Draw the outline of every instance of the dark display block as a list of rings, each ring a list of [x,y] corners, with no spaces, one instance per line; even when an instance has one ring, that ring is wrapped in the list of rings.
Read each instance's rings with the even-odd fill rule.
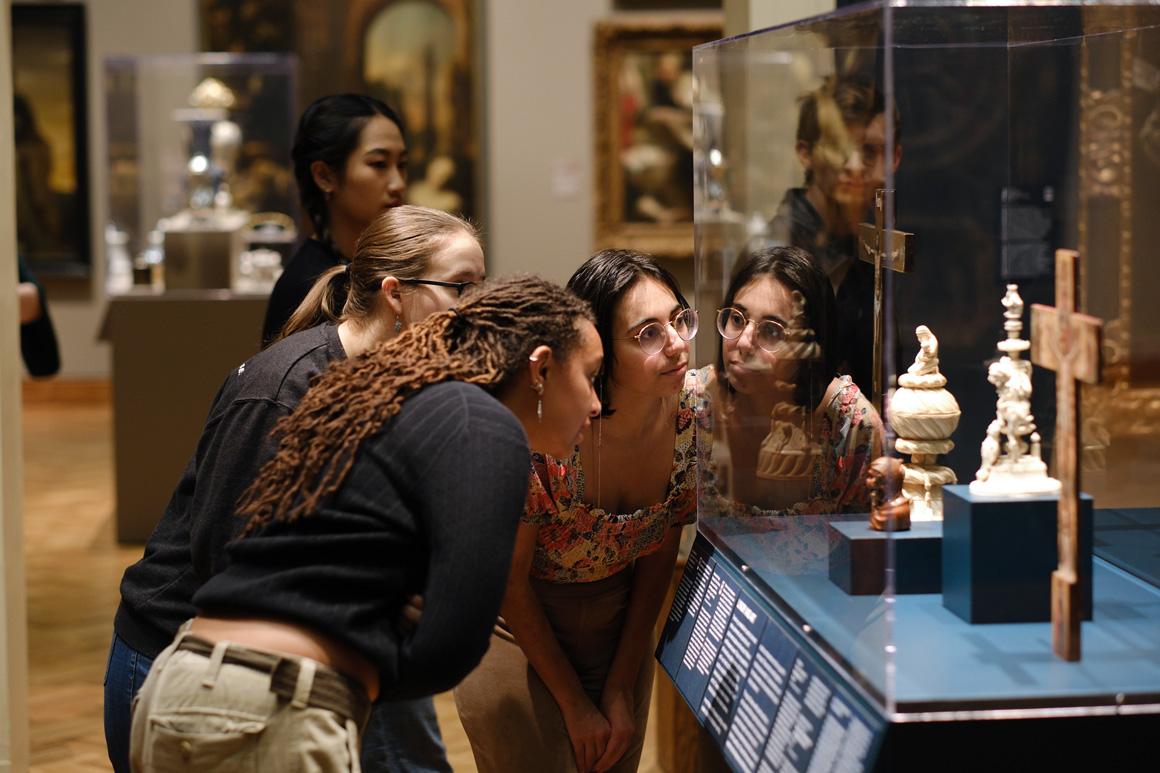
[[[1021,498],[975,496],[965,484],[944,487],[944,511],[942,557],[943,605],[968,623],[1010,623],[1050,621],[1050,578],[1058,563],[1057,536],[1057,496],[1036,496]],[[1083,619],[1091,619],[1092,599],[1092,498],[1081,494],[1079,513],[1079,596]]]
[[[910,530],[888,533],[871,529],[867,521],[847,522],[831,522],[828,526],[829,548],[829,576],[831,581],[848,593],[854,595],[878,595],[884,591],[888,539],[894,539],[895,594],[939,593],[942,582],[941,560],[942,523],[938,522],[915,522]]]

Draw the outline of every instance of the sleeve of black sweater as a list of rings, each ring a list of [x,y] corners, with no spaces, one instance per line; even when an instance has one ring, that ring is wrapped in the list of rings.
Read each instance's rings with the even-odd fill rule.
[[[530,456],[522,426],[508,410],[478,389],[457,383],[458,399],[463,400],[462,422],[433,453],[424,456],[424,465],[414,482],[421,526],[426,532],[430,551],[422,616],[413,636],[400,643],[397,684],[383,684],[383,698],[398,699],[428,695],[451,689],[479,663],[487,649],[506,586],[516,531],[525,500]],[[431,429],[438,417],[411,415],[407,423],[417,429]],[[400,436],[409,429],[399,425]]]
[[[20,329],[21,351],[28,374],[34,377],[45,377],[54,375],[60,371],[60,358],[58,344],[53,324],[49,313],[45,291],[25,265],[22,257],[18,253],[18,273],[20,282],[28,282],[35,285],[40,299],[41,313],[38,318],[27,323],[22,323]]]

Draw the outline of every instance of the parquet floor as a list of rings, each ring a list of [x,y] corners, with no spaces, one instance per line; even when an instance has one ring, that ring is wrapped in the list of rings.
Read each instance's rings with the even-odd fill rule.
[[[113,463],[111,433],[111,410],[107,399],[52,401],[27,399],[24,412],[25,554],[27,573],[29,661],[29,714],[33,773],[81,773],[111,770],[105,753],[102,716],[102,681],[121,573],[140,556],[140,546],[118,546],[113,535]],[[456,771],[475,771],[474,761],[449,693],[435,698],[450,763]],[[640,771],[657,771],[654,735],[651,727]]]

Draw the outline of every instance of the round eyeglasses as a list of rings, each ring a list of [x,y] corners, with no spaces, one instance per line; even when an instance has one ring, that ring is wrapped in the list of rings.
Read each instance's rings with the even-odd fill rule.
[[[691,341],[697,333],[699,322],[696,310],[689,308],[685,308],[675,314],[667,323],[651,322],[642,327],[638,333],[626,339],[615,339],[620,340],[635,339],[643,352],[648,355],[656,354],[664,349],[669,339],[666,328],[671,326],[678,337],[685,341]]]
[[[732,307],[727,307],[718,310],[717,319],[717,330],[724,339],[734,340],[740,337],[745,331],[750,323],[755,325],[754,342],[764,351],[774,353],[780,344],[785,340],[786,332],[784,325],[774,320],[767,319],[763,320],[748,319],[742,311]]]

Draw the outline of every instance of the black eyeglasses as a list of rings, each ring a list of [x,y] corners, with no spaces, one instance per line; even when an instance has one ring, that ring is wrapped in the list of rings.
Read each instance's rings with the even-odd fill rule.
[[[696,310],[688,307],[678,312],[665,324],[654,322],[647,324],[635,335],[625,339],[615,340],[628,340],[635,339],[643,352],[649,355],[655,354],[663,350],[668,341],[667,326],[672,326],[677,335],[683,340],[690,341],[696,334],[698,327],[698,316]]]
[[[766,352],[775,353],[786,336],[786,328],[780,323],[770,319],[760,320],[747,318],[743,312],[733,307],[718,309],[717,328],[722,337],[731,340],[739,338],[745,331],[750,323],[755,324],[754,342]]]
[[[459,297],[465,290],[477,284],[478,283],[472,281],[462,282],[451,282],[439,280],[421,279],[400,279],[399,282],[407,284],[420,284],[453,288]]]

